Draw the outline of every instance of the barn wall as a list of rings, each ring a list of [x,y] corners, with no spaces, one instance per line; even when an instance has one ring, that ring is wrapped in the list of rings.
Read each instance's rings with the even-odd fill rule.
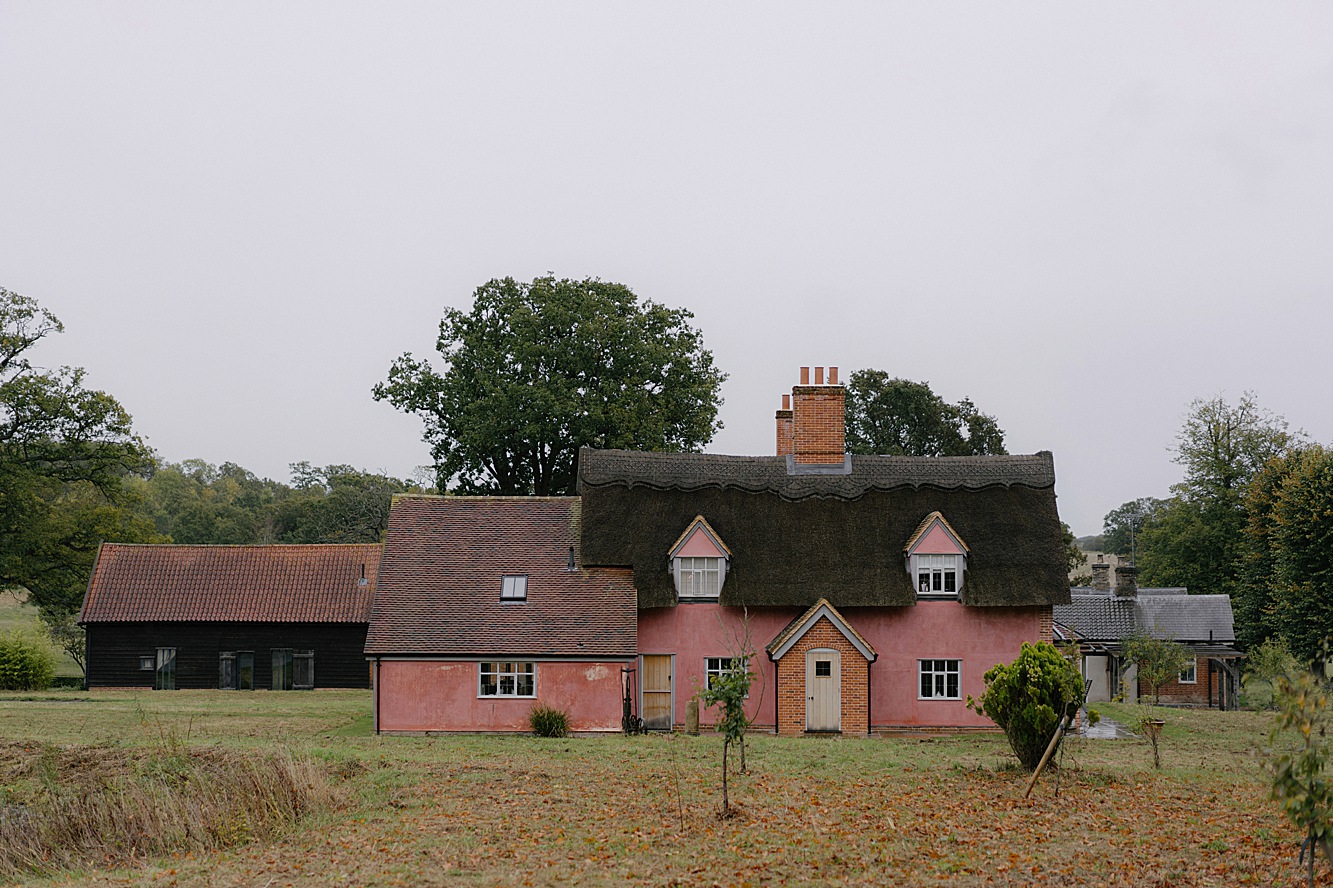
[[[140,656],[154,656],[158,647],[175,647],[177,651],[177,688],[218,688],[220,652],[225,651],[253,651],[256,689],[271,688],[271,650],[278,647],[314,651],[314,687],[369,688],[369,668],[363,652],[367,630],[366,623],[91,623],[86,626],[88,649],[87,675],[89,687],[154,687],[154,671],[139,671]]]

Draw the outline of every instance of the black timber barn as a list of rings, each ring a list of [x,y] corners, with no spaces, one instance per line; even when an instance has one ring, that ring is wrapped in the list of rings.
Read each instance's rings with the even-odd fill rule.
[[[91,687],[267,689],[368,688],[369,671],[363,652],[381,554],[379,544],[232,546],[106,544],[101,545],[79,619],[87,634],[86,686]]]

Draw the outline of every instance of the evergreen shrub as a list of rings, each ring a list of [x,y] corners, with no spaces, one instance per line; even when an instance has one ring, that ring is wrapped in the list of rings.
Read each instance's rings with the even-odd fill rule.
[[[1017,659],[1011,663],[996,665],[984,674],[986,689],[980,699],[968,698],[968,706],[992,720],[1003,729],[1022,766],[1029,771],[1035,770],[1064,713],[1075,709],[1084,702],[1084,680],[1075,665],[1051,643],[1039,642],[1035,644],[1024,643]]]

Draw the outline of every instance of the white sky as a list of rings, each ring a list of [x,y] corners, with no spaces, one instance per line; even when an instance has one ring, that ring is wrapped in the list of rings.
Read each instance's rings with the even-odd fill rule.
[[[67,324],[38,359],[87,367],[92,385],[116,395],[163,458],[232,461],[284,481],[289,462],[347,463],[404,477],[429,460],[418,421],[369,396],[399,353],[431,354],[443,305],[467,306],[474,288],[491,277],[594,276],[626,283],[642,297],[690,309],[728,380],[716,453],[773,453],[773,412],[804,364],[877,369],[928,383],[948,401],[968,396],[999,420],[1011,452],[1054,451],[1062,515],[1080,535],[1099,531],[1102,514],[1135,496],[1163,495],[1180,474],[1167,451],[1190,399],[1255,390],[1261,403],[1324,442],[1333,441],[1333,3],[688,4],[0,3],[0,285],[36,298]]]

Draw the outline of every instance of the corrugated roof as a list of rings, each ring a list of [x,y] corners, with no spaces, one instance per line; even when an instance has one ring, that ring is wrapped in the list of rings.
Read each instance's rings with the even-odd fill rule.
[[[378,588],[365,650],[370,655],[414,654],[427,655],[633,657],[637,644],[637,614],[631,570],[615,568],[567,569],[570,546],[579,549],[579,499],[574,497],[436,497],[399,495],[392,506]],[[500,601],[502,576],[526,575],[527,599],[521,603]]]
[[[377,544],[237,546],[145,545],[105,543],[100,547],[79,621],[84,622],[142,622],[173,621],[368,622],[382,548]]]

